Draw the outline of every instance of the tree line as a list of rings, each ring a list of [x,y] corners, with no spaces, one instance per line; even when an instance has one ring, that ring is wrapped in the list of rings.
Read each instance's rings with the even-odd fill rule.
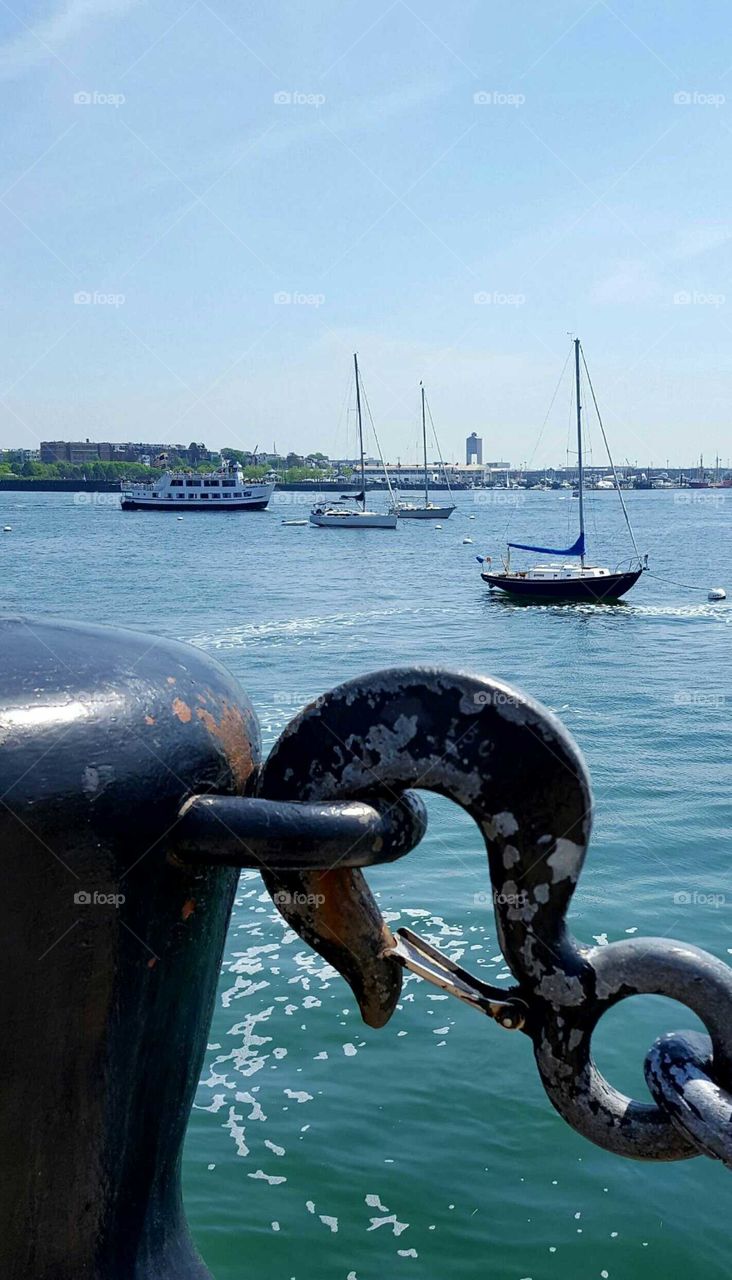
[[[165,468],[158,468],[132,462],[96,460],[78,464],[62,461],[47,463],[36,461],[22,461],[22,455],[14,456],[10,451],[0,463],[0,477],[17,477],[40,480],[153,481],[161,476]],[[330,466],[287,466],[276,472],[278,479],[285,483],[295,483],[310,479],[319,480],[325,478],[331,471]],[[245,478],[249,480],[261,480],[273,470],[269,464],[244,463],[241,451],[227,450],[222,451],[222,456],[231,457],[240,462]],[[168,464],[170,468],[203,473],[211,471],[213,463],[203,463],[193,466],[181,459],[170,459]]]

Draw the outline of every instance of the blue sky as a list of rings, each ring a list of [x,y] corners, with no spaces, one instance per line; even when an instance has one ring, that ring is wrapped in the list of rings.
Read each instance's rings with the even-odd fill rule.
[[[358,349],[373,413],[388,456],[415,457],[419,379],[424,377],[446,457],[460,458],[468,431],[482,433],[487,457],[563,461],[568,400],[562,397],[537,452],[535,443],[573,332],[581,335],[617,458],[659,463],[730,457],[732,342],[732,31],[725,3],[525,2],[521,6],[429,0],[303,0],[265,5],[227,0],[69,0],[3,1],[0,7],[0,86],[4,137],[0,197],[3,255],[0,445],[33,447],[40,438],[204,440],[211,445],[345,452],[349,441],[342,413],[353,349]]]

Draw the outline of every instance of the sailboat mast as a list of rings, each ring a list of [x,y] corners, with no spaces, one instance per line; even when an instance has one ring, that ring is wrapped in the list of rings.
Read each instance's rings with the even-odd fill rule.
[[[581,408],[580,357],[580,339],[574,338],[575,354],[575,378],[576,400],[577,434],[578,466],[579,525],[580,535],[582,542],[581,567],[585,568],[584,539],[584,487],[583,464]]]
[[[425,506],[429,505],[428,477],[427,464],[426,429],[425,404],[425,393],[423,383],[420,383],[421,393],[421,406],[422,424],[423,446],[424,476],[424,484]]]
[[[360,388],[360,380],[358,364],[357,353],[354,353],[354,362],[356,393],[357,414],[359,438],[360,466],[361,494],[362,492],[361,506],[364,511],[366,506],[365,497],[365,473],[364,458],[363,437],[362,414]]]

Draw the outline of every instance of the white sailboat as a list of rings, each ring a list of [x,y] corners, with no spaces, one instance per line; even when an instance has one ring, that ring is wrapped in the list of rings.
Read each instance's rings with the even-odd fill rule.
[[[387,514],[366,510],[366,498],[361,391],[361,385],[357,354],[354,352],[354,362],[359,443],[360,471],[361,491],[354,496],[342,495],[341,502],[353,502],[357,504],[356,508],[344,506],[339,503],[332,505],[318,505],[312,509],[309,519],[312,524],[319,527],[342,528],[370,528],[393,529],[397,528],[397,517],[391,509]],[[388,475],[384,467],[387,483],[391,492]]]
[[[398,518],[423,519],[447,519],[455,509],[454,504],[448,505],[439,505],[431,503],[429,493],[426,434],[425,392],[423,383],[420,382],[421,398],[421,418],[422,424],[423,460],[424,501],[421,505],[399,501],[390,508],[391,513],[396,514]]]

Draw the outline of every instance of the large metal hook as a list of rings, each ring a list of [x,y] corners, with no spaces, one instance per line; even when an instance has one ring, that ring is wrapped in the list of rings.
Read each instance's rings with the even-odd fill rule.
[[[582,946],[567,930],[566,915],[584,859],[592,823],[589,779],[578,749],[556,717],[528,697],[498,682],[440,669],[386,670],[340,686],[304,710],[285,730],[263,768],[258,793],[270,799],[317,801],[377,797],[398,803],[406,787],[432,790],[460,804],[480,826],[487,848],[499,944],[518,986],[507,992],[491,990],[463,971],[450,973],[446,961],[417,938],[416,950],[391,935],[361,872],[332,863],[325,871],[264,873],[265,883],[288,922],[350,982],[367,1024],[380,1027],[390,1016],[399,997],[402,963],[511,1027],[524,1029],[532,1038],[537,1065],[548,1096],[567,1121],[593,1141],[617,1153],[642,1159],[678,1159],[700,1153],[699,1140],[665,1109],[625,1097],[602,1077],[591,1058],[591,1037],[598,1019],[615,1002],[641,992],[671,995],[694,1009],[706,1023],[715,1084],[729,1089],[732,1078],[732,971],[712,956],[679,942],[638,938],[595,949]]]
[[[589,835],[591,801],[587,775],[579,752],[558,719],[528,697],[499,682],[465,674],[422,668],[382,671],[337,687],[303,710],[284,731],[262,769],[257,792],[268,799],[330,800],[377,797],[397,803],[406,786],[434,791],[459,803],[477,822],[487,844],[500,945],[517,980],[554,991],[556,975],[581,974],[585,963],[566,933],[563,919],[583,861]],[[381,1026],[392,1013],[400,992],[401,971],[392,954],[394,942],[361,872],[334,864],[324,871],[301,873],[266,872],[265,881],[286,920],[350,982],[368,1025]]]

